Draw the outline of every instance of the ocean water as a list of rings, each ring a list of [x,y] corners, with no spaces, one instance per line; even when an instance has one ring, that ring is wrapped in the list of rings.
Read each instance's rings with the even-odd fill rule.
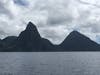
[[[100,73],[100,52],[10,52],[12,53],[8,52],[1,52],[0,55],[0,75],[99,75]]]

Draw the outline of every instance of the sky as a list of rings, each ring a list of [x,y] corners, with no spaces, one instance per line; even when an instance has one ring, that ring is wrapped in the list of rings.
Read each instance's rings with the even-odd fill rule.
[[[20,32],[24,30],[26,27],[29,21],[33,22],[36,25],[41,36],[48,39],[53,43],[55,44],[59,44],[66,38],[68,34],[74,30],[76,30],[83,34],[87,36],[91,39],[97,42],[98,43],[100,43],[100,0],[0,0],[0,38],[2,39],[8,36],[18,36]]]

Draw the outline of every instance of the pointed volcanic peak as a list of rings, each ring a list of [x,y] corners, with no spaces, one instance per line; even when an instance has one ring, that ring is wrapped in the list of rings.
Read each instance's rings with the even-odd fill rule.
[[[25,36],[26,34],[33,37],[41,37],[36,26],[34,26],[36,25],[31,22],[29,22],[24,32],[25,32]]]
[[[86,41],[91,40],[89,38],[77,31],[72,31],[62,43],[62,44],[70,42],[71,44],[71,42],[75,43],[80,41],[84,41],[82,40]]]
[[[41,37],[35,25],[31,22],[29,22],[25,30],[21,32],[18,38],[18,42],[19,44],[22,48],[22,49],[27,51],[28,50],[32,51],[33,50],[38,50],[36,51],[40,50],[41,46]]]
[[[26,30],[31,31],[37,30],[37,29],[35,25],[36,24],[34,24],[31,22],[29,22],[26,28]]]
[[[87,40],[91,40],[89,38],[77,31],[72,31],[68,36],[66,39],[73,40],[81,40],[79,39]]]
[[[40,35],[35,25],[36,24],[34,24],[31,22],[29,22],[25,30],[22,32],[21,33],[19,36],[20,38],[22,36],[26,38],[26,37],[29,38],[33,39],[37,37],[40,37]]]
[[[75,42],[85,40],[86,41],[90,40],[93,41],[91,39],[77,31],[72,31],[67,37],[65,40],[65,41],[68,40],[73,41],[77,41]]]
[[[52,45],[51,42],[46,39],[42,38],[39,33],[35,25],[31,22],[29,22],[25,30],[22,32],[21,33],[18,38],[18,44],[20,49],[26,51],[37,51],[35,52],[42,51],[47,51],[45,50],[49,51],[47,50],[52,49]]]
[[[20,33],[19,38],[30,40],[32,40],[37,39],[41,37],[35,25],[36,24],[34,24],[31,22],[29,22],[25,30]]]
[[[75,30],[73,31],[68,35],[83,35],[81,33]]]
[[[65,49],[74,51],[75,50],[82,51],[80,50],[85,51],[89,51],[96,50],[100,50],[100,45],[93,41],[89,38],[77,31],[72,31],[68,36],[60,45],[64,50],[65,50]]]

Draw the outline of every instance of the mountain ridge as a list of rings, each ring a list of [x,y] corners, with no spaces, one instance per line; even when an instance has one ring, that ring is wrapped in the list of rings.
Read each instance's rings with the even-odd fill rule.
[[[37,27],[31,22],[29,22],[25,30],[20,33],[18,37],[14,36],[16,37],[11,37],[11,36],[6,38],[2,40],[0,40],[0,51],[3,52],[56,52],[71,51],[100,51],[100,45],[95,42],[89,38],[77,31],[72,31],[65,39],[61,44],[57,45],[52,44],[49,40],[42,37],[41,37],[39,32],[38,31]]]

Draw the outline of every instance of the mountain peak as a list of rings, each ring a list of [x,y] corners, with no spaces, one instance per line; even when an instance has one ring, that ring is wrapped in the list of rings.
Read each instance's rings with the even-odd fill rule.
[[[76,31],[73,31],[69,34],[67,38],[69,37],[70,38],[79,38],[77,37],[81,38],[86,37],[86,36],[75,30]],[[88,38],[88,37],[87,36],[87,38]]]
[[[68,43],[67,44],[70,42],[72,44],[76,43],[80,41],[83,42],[84,41],[88,41],[89,40],[90,42],[90,39],[84,35],[77,31],[72,31],[66,38],[62,43],[64,44]]]
[[[26,28],[26,30],[33,31],[31,30],[36,30],[36,28],[35,24],[34,24],[31,22],[29,22]]]
[[[79,34],[83,35],[81,33],[75,30],[70,33],[72,35],[75,34],[73,35]]]
[[[22,37],[26,37],[26,36],[32,39],[34,38],[32,37],[40,37],[40,35],[36,26],[31,22],[30,21],[27,25],[26,29],[22,32],[21,33],[19,37],[22,36]]]

